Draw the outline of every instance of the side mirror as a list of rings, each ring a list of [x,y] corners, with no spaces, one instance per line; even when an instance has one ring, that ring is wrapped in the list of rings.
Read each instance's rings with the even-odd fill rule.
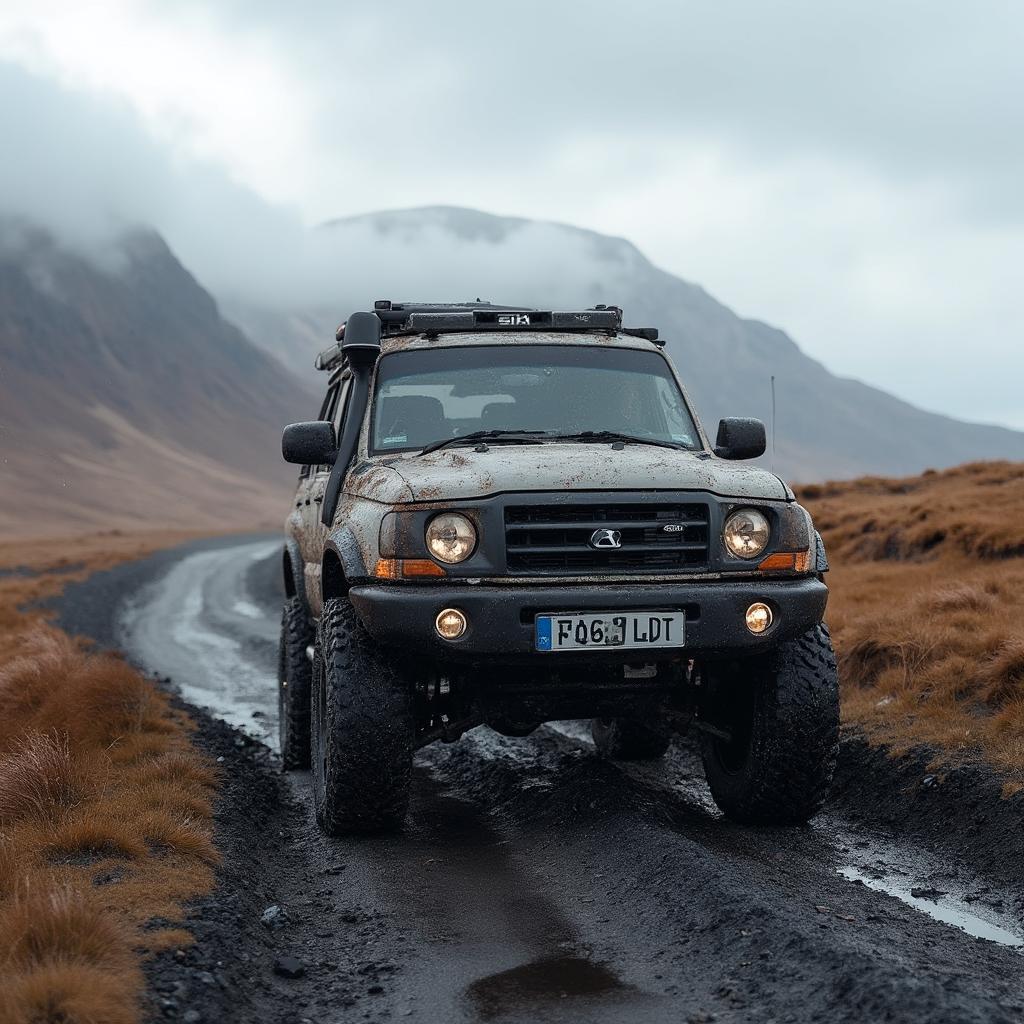
[[[291,424],[285,427],[282,439],[282,455],[286,462],[302,465],[334,464],[338,453],[334,425],[328,421],[318,420]]]
[[[720,421],[716,441],[715,454],[724,459],[739,460],[756,458],[764,454],[766,447],[766,431],[762,421],[751,418],[725,418]]]

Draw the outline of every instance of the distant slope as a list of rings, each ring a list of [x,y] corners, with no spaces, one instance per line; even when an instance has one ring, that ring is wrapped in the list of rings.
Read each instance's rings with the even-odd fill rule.
[[[928,746],[950,764],[984,757],[1007,778],[1006,795],[1024,788],[1024,603],[1024,464],[984,461],[941,472],[900,479],[869,478],[804,486],[796,491],[822,535],[831,564],[828,615],[843,681],[843,717],[875,740],[897,748]]]
[[[59,249],[46,234],[6,223],[0,233],[0,533],[26,535],[64,530],[174,524],[203,528],[282,521],[293,471],[279,460],[279,438],[283,423],[311,414],[315,400],[309,390],[222,318],[214,301],[184,269],[156,233],[139,231],[128,235],[98,263]]]
[[[659,326],[711,434],[722,415],[751,415],[770,419],[770,377],[775,374],[777,398],[777,469],[791,478],[805,481],[870,473],[907,474],[984,458],[1024,459],[1024,433],[969,424],[918,409],[876,388],[836,376],[802,352],[784,332],[754,320],[742,319],[699,288],[657,268],[630,242],[573,227],[495,216],[461,208],[435,207],[378,213],[331,222],[319,229],[317,245],[338,270],[337,292],[307,309],[262,311],[231,305],[229,314],[245,321],[255,340],[293,366],[309,362],[340,319],[380,297],[400,299],[461,299],[481,296],[499,301],[563,307],[607,302],[623,306],[631,324]]]

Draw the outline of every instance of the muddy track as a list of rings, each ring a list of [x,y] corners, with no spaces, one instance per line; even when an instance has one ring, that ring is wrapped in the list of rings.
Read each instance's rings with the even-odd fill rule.
[[[656,765],[624,766],[600,760],[578,722],[544,727],[526,740],[508,740],[480,728],[453,746],[434,746],[418,754],[411,816],[404,834],[388,839],[326,841],[312,823],[307,777],[281,774],[275,755],[257,738],[272,735],[274,636],[279,608],[272,540],[196,544],[102,574],[69,589],[58,608],[63,622],[172,679],[188,700],[213,706],[220,717],[196,710],[199,742],[223,765],[226,780],[217,811],[218,844],[226,854],[216,893],[193,908],[194,948],[150,963],[153,1019],[223,1021],[465,1020],[538,1021],[1021,1021],[1024,1017],[1024,911],[1024,800],[1000,801],[994,780],[978,768],[933,778],[920,758],[892,762],[855,739],[844,740],[836,798],[812,828],[756,831],[726,823],[711,805],[695,753],[684,740]],[[260,918],[273,905],[283,910],[268,927]]]

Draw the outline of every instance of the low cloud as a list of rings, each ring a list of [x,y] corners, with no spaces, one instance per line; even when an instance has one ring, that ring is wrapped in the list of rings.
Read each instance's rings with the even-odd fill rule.
[[[0,17],[0,49],[23,63],[0,65],[0,211],[46,225],[66,244],[109,262],[112,238],[136,223],[156,227],[199,280],[221,298],[279,308],[330,308],[337,317],[377,296],[484,297],[543,303],[552,295],[615,301],[594,272],[592,242],[539,225],[511,227],[501,247],[428,223],[414,247],[364,221],[331,231],[310,230],[318,220],[368,209],[449,203],[584,225],[635,240],[656,263],[703,285],[740,313],[779,324],[833,370],[894,391],[924,407],[968,418],[1021,425],[1018,268],[1024,261],[1024,221],[1017,182],[1024,171],[1024,138],[1010,130],[1024,87],[1009,25],[969,16],[939,19],[930,6],[811,15],[804,5],[739,5],[729,18],[698,5],[641,5],[627,27],[610,12],[574,26],[556,5],[543,38],[573,38],[575,45],[548,55],[527,32],[529,5],[507,24],[450,30],[458,11],[444,3],[429,11],[407,5],[381,11],[313,3],[302,21],[264,3],[157,11],[142,4],[107,4],[109,18],[131,8],[158,63],[139,58],[116,71],[143,77],[97,80],[109,21],[77,48],[67,32],[14,47]],[[199,56],[212,64],[209,95],[177,85],[191,63]],[[378,57],[396,24],[417,41],[398,64]],[[177,69],[164,81],[149,63]],[[136,41],[121,24],[120,44]],[[50,10],[50,27],[66,24]]]
[[[16,67],[0,65],[0,95],[17,96],[19,102],[0,104],[0,133],[18,158],[0,163],[0,212],[46,228],[66,247],[108,263],[123,231],[149,225],[161,233],[189,269],[215,294],[252,304],[293,309],[337,303],[339,318],[347,312],[344,301],[362,304],[376,294],[406,295],[471,297],[500,295],[511,301],[551,302],[567,295],[589,293],[597,284],[590,270],[600,240],[583,232],[568,234],[546,224],[508,222],[500,228],[500,239],[470,215],[457,224],[458,211],[420,216],[414,245],[385,217],[308,229],[296,211],[273,205],[229,179],[221,169],[183,160],[152,139],[140,119],[123,104],[65,89]]]

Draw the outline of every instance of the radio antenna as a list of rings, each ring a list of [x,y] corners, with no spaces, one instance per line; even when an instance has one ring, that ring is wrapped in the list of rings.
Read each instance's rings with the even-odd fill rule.
[[[771,470],[774,474],[776,447],[776,402],[775,375],[771,375],[770,379],[771,393],[771,457],[770,455]]]

